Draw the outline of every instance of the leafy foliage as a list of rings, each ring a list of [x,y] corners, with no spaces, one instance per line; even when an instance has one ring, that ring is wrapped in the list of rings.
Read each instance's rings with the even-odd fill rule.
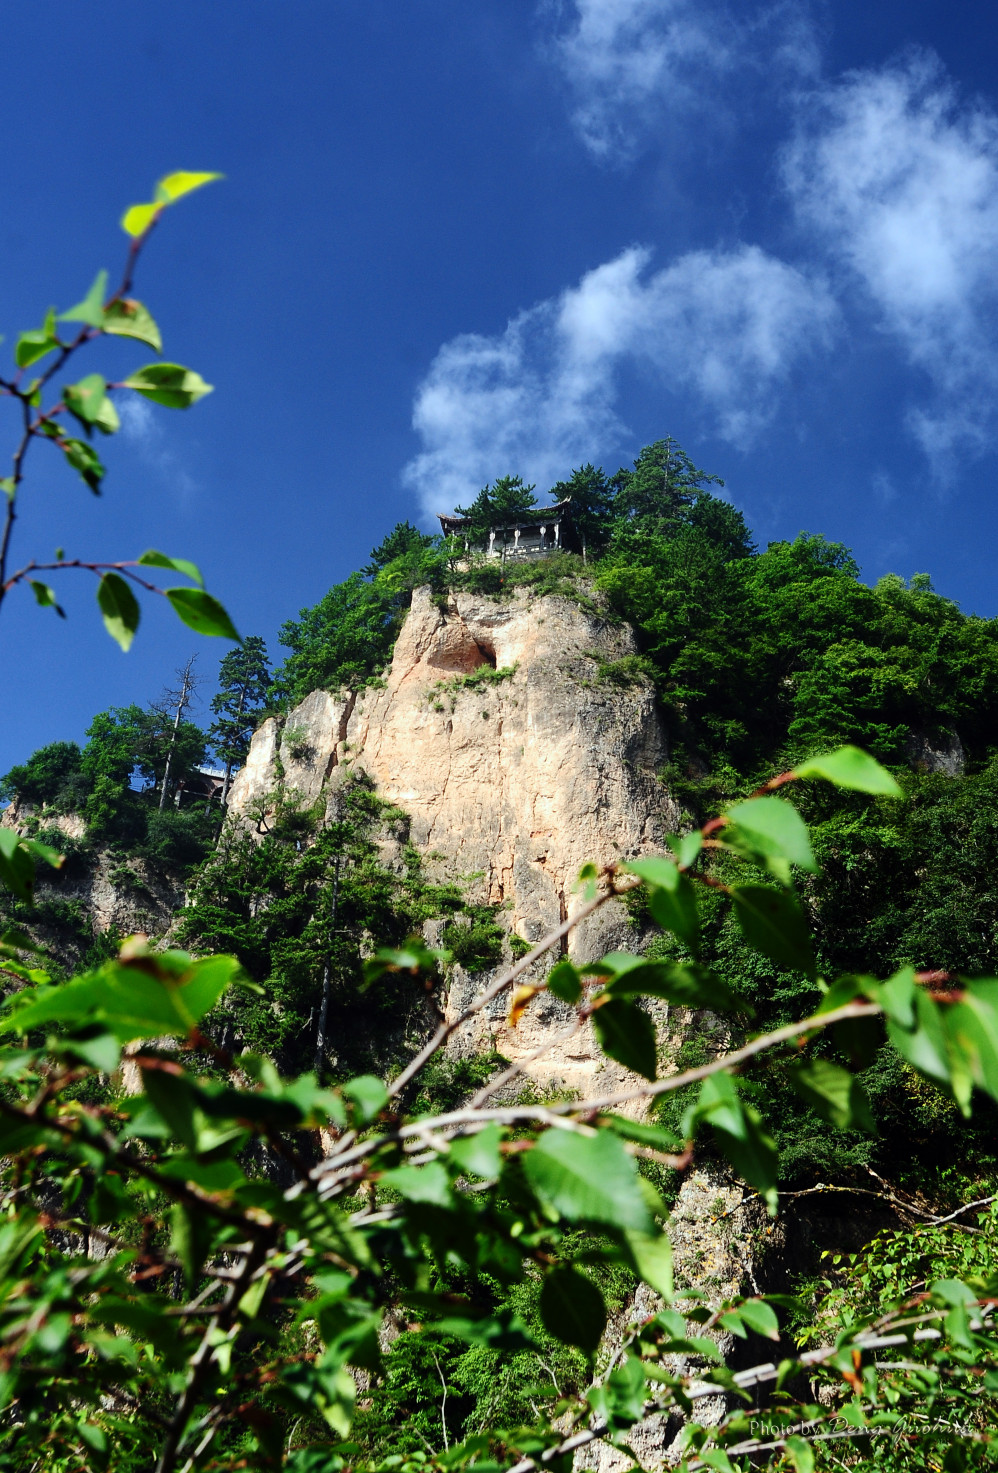
[[[0,537],[0,604],[18,584],[28,583],[41,607],[49,607],[66,617],[50,585],[30,575],[37,571],[85,569],[98,574],[97,603],[107,631],[126,652],[137,630],[141,612],[135,588],[164,595],[182,621],[200,632],[239,640],[224,607],[204,590],[199,571],[191,563],[152,552],[128,561],[87,563],[58,551],[52,562],[29,561],[11,573],[12,536],[18,513],[28,451],[37,441],[53,443],[92,492],[99,495],[106,468],[90,442],[95,432],[110,436],[120,429],[120,417],[110,394],[127,390],[171,408],[186,409],[212,391],[197,372],[178,364],[159,362],[142,364],[119,382],[111,384],[99,373],[89,373],[74,383],[63,383],[47,406],[44,401],[51,381],[85,346],[105,335],[127,338],[161,354],[161,334],[147,307],[130,295],[135,268],[150,231],[174,200],[222,176],[215,173],[180,171],[159,180],[152,203],[131,207],[121,222],[131,241],[121,285],[108,297],[108,272],[101,270],[80,303],[59,314],[50,307],[40,328],[20,333],[14,346],[15,375],[0,378],[0,396],[15,400],[21,427],[12,454],[12,473],[1,481],[7,504]],[[193,578],[198,587],[160,588],[134,570],[143,566],[171,568]],[[66,416],[74,420],[86,439],[67,434]],[[60,337],[62,323],[78,324],[77,330]],[[24,379],[24,371],[40,364],[37,375]]]
[[[0,1336],[8,1353],[0,1454],[14,1467],[222,1466],[386,1468],[406,1457],[427,1468],[536,1467],[601,1438],[620,1444],[651,1407],[684,1418],[682,1468],[733,1467],[773,1450],[810,1469],[829,1426],[854,1429],[858,1457],[894,1432],[950,1464],[954,1423],[985,1460],[993,1454],[998,1344],[989,1315],[998,1294],[983,1215],[980,1244],[890,1239],[845,1267],[851,1286],[827,1285],[804,1339],[810,1384],[800,1377],[802,1350],[734,1372],[709,1331],[779,1339],[775,1306],[758,1295],[708,1307],[699,1296],[673,1292],[665,1204],[638,1168],[643,1152],[682,1167],[670,1132],[614,1113],[621,1102],[694,1090],[679,1125],[688,1147],[706,1131],[743,1179],[774,1201],[779,1152],[751,1090],[755,1066],[775,1059],[833,1130],[868,1130],[869,1108],[854,1069],[812,1051],[823,1035],[846,1056],[861,1032],[874,1047],[886,1029],[897,1052],[969,1113],[979,1092],[998,1100],[998,981],[937,984],[904,968],[883,983],[861,974],[816,984],[812,1011],[692,1070],[586,1100],[490,1106],[487,1080],[474,1107],[406,1113],[402,1082],[433,1058],[447,1025],[393,1085],[349,1066],[326,1088],[309,1072],[283,1078],[265,1052],[235,1043],[228,1023],[258,996],[236,958],[153,951],[135,939],[83,977],[54,985],[15,934],[0,941],[12,991],[0,1016],[6,1219],[0,1226]],[[711,834],[725,867],[766,866],[768,892],[789,898],[814,859],[791,807],[771,807],[782,776],[700,832],[700,845],[675,837],[673,858],[636,864],[651,907],[680,946],[711,931],[677,896],[690,882],[694,907],[748,887],[697,869]],[[550,978],[581,1021],[646,996],[743,1015],[745,1005],[707,966],[613,954],[579,972],[562,960]],[[343,893],[343,927],[301,930],[284,956],[347,959],[348,871],[369,861],[354,812],[298,850],[321,888],[333,859]],[[366,970],[373,986],[415,988],[434,954],[409,943],[383,952]],[[766,930],[746,928],[743,941],[764,959],[801,947],[800,922],[775,905]],[[660,1297],[600,1360],[609,1318],[640,1278]],[[867,789],[876,770],[843,753],[820,765],[839,783]],[[723,1390],[729,1402],[719,1421],[698,1420],[699,1398]],[[135,1093],[108,1091],[127,1049]],[[777,1383],[760,1432],[754,1388]],[[621,871],[605,874],[601,904],[632,879]],[[626,1008],[608,1040],[634,1046]],[[277,816],[300,841],[302,815]],[[343,1022],[361,1031],[355,992]],[[489,988],[493,997],[516,982],[516,968]],[[401,1331],[382,1346],[385,1316]],[[256,932],[275,960],[282,943]],[[358,1409],[358,1384],[372,1388]]]
[[[219,692],[212,698],[211,708],[217,717],[207,735],[217,757],[225,766],[227,782],[233,768],[239,766],[247,755],[253,731],[265,706],[270,682],[270,675],[265,642],[258,636],[249,636],[236,648],[222,658],[219,674]]]
[[[14,766],[0,781],[0,800],[9,802],[18,797],[29,804],[72,807],[77,803],[82,771],[81,752],[77,744],[70,742],[54,742],[36,751],[26,763]]]

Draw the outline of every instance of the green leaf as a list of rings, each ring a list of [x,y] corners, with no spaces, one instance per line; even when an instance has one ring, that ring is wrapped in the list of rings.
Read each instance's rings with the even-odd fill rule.
[[[720,1473],[738,1473],[727,1454],[722,1448],[714,1447],[703,1449],[699,1454],[700,1459],[708,1466],[715,1469]]]
[[[951,1066],[945,1033],[939,1008],[921,989],[917,989],[914,998],[914,1027],[909,1029],[901,1026],[892,1019],[888,1019],[888,1036],[902,1057],[917,1070],[943,1085],[951,1085]]]
[[[496,1314],[475,1320],[448,1316],[433,1322],[434,1332],[453,1335],[473,1345],[480,1345],[496,1351],[518,1352],[525,1350],[540,1350],[523,1321],[508,1309],[502,1309]],[[483,1473],[499,1473],[498,1465],[477,1461],[472,1466]],[[311,1473],[328,1473],[328,1461],[312,1468]]]
[[[44,955],[43,949],[26,933],[14,928],[9,928],[0,933],[0,954],[11,956],[16,956],[17,953],[26,952],[38,955]]]
[[[122,387],[130,388],[157,403],[174,408],[188,408],[213,390],[213,386],[206,383],[197,372],[173,363],[152,363],[138,369],[122,382]]]
[[[672,1252],[668,1237],[663,1233],[647,1233],[627,1228],[623,1234],[636,1270],[640,1277],[667,1301],[671,1300],[673,1292]]]
[[[629,862],[624,868],[642,878],[650,887],[649,908],[655,920],[662,928],[675,934],[687,947],[694,956],[698,955],[700,943],[700,924],[696,898],[692,883],[673,861],[658,856]]]
[[[241,1296],[238,1302],[238,1309],[242,1317],[247,1320],[254,1320],[259,1313],[269,1284],[269,1274],[261,1277],[251,1284],[249,1289]]]
[[[697,1103],[688,1111],[683,1123],[684,1133],[692,1135],[692,1128],[697,1120],[706,1120],[713,1128],[728,1159],[742,1177],[764,1195],[771,1212],[775,1212],[777,1201],[775,1188],[778,1166],[778,1153],[775,1144],[764,1128],[760,1115],[741,1098],[734,1080],[725,1072],[704,1079]]]
[[[159,180],[155,188],[156,200],[162,203],[171,203],[191,192],[200,188],[213,181],[224,178],[224,174],[217,172],[204,172],[176,171]]]
[[[379,1179],[379,1185],[392,1189],[408,1201],[448,1208],[454,1206],[450,1178],[441,1162],[433,1161],[422,1167],[404,1166],[383,1172]]]
[[[110,398],[105,395],[100,405],[93,422],[100,431],[105,434],[114,434],[120,429],[120,419],[116,409]]]
[[[498,1177],[502,1169],[502,1157],[500,1147],[503,1133],[500,1125],[494,1123],[476,1134],[452,1139],[449,1155],[451,1161],[463,1172],[468,1172],[488,1180]]]
[[[751,1013],[751,1008],[733,992],[725,980],[705,967],[695,963],[645,962],[633,957],[627,958],[636,965],[620,969],[607,984],[607,990],[616,995],[642,995],[660,997],[674,1005],[689,1007],[701,1007],[719,1011],[737,1010]],[[613,953],[603,959],[603,965],[612,964],[629,954]]]
[[[554,966],[548,976],[546,989],[561,1000],[573,1006],[577,1004],[582,994],[582,980],[578,971],[567,958],[562,958]]]
[[[200,1279],[205,1259],[211,1246],[212,1230],[211,1219],[203,1211],[190,1208],[177,1202],[171,1209],[171,1249],[182,1265],[187,1292],[192,1292]]]
[[[161,335],[157,324],[142,302],[129,298],[116,298],[103,311],[100,324],[106,333],[135,339],[148,345],[158,353],[162,351]]]
[[[100,328],[103,324],[103,305],[106,294],[108,273],[105,269],[98,273],[85,298],[75,306],[59,316],[60,321],[82,322],[94,328]]]
[[[815,1455],[812,1447],[802,1436],[794,1435],[786,1438],[784,1448],[797,1473],[814,1473],[815,1463]]]
[[[846,745],[830,753],[812,758],[793,770],[796,778],[821,778],[841,787],[871,794],[898,797],[902,796],[902,790],[889,772],[867,753],[852,745]]]
[[[58,603],[53,589],[48,585],[36,580],[28,580],[39,605],[44,607],[52,606],[60,617],[65,618],[65,612]]]
[[[738,1305],[738,1311],[745,1323],[757,1333],[775,1342],[779,1342],[779,1323],[775,1312],[769,1303],[761,1299],[747,1299]]]
[[[353,1104],[355,1123],[359,1125],[366,1125],[375,1119],[388,1103],[388,1092],[382,1080],[372,1075],[362,1075],[351,1080],[341,1086],[341,1094]]]
[[[624,1139],[634,1141],[667,1153],[672,1153],[683,1150],[683,1143],[674,1133],[660,1126],[615,1115],[604,1115],[602,1119],[605,1126],[612,1129]]]
[[[127,210],[121,220],[122,228],[134,239],[142,236],[150,227],[164,208],[188,193],[224,176],[218,173],[204,172],[176,171],[160,180],[154,188],[155,200],[146,204],[134,205]]]
[[[449,960],[449,953],[427,947],[420,936],[412,936],[402,949],[379,948],[375,955],[364,963],[362,987],[365,989],[387,972],[410,971],[414,976],[421,972],[436,974],[439,962]]]
[[[178,1075],[163,1069],[151,1067],[141,1069],[145,1096],[168,1127],[172,1135],[184,1145],[193,1150],[197,1147],[197,1131],[194,1118],[195,1099],[190,1080],[184,1075]]]
[[[655,1080],[657,1067],[657,1042],[655,1028],[649,1015],[637,1004],[623,997],[613,997],[592,1013],[592,1023],[601,1047],[608,1056],[649,1080]]]
[[[727,815],[734,827],[734,834],[728,826],[722,836],[733,847],[743,846],[764,860],[781,860],[812,873],[817,872],[807,828],[797,811],[791,804],[775,796],[764,796],[736,804],[727,810]]]
[[[178,572],[188,577],[200,586],[204,586],[203,577],[198,567],[192,562],[185,559],[172,558],[154,549],[148,549],[137,560],[140,565],[161,567]]]
[[[636,1163],[616,1137],[607,1131],[588,1136],[553,1128],[546,1132],[523,1157],[523,1169],[532,1188],[541,1201],[570,1221],[591,1221],[648,1232],[652,1231],[651,1215],[639,1185]]]
[[[949,1044],[950,1053],[960,1058],[972,1081],[994,1099],[998,1099],[998,982],[993,979],[976,979],[967,985],[961,1001],[946,1008],[941,1014]]]
[[[876,1129],[867,1097],[858,1079],[847,1071],[825,1059],[816,1059],[791,1069],[790,1076],[794,1088],[821,1117],[840,1129],[860,1129],[875,1135]]]
[[[68,438],[59,440],[59,446],[65,453],[68,462],[95,494],[100,495],[100,483],[105,473],[105,468],[96,452],[89,444],[78,439]]]
[[[86,426],[96,422],[102,414],[106,396],[106,381],[100,374],[90,374],[74,385],[69,385],[63,388],[63,397],[69,411]]]
[[[243,979],[242,967],[236,958],[221,953],[195,961],[185,972],[181,989],[177,994],[182,1000],[185,1013],[193,1023],[199,1022],[215,1005],[230,986],[240,983]]]
[[[164,207],[164,203],[148,203],[130,207],[123,216],[120,223],[123,230],[134,239],[143,236],[154,222]]]
[[[23,1032],[44,1024],[56,1023],[68,1028],[76,1024],[107,1026],[121,1042],[164,1035],[187,1037],[228,985],[241,974],[241,966],[234,957],[216,956],[195,963],[181,951],[138,955],[128,960],[107,962],[97,971],[63,984],[23,991],[9,999],[0,1032]],[[0,829],[0,854],[4,848],[4,834],[12,831]]]
[[[574,1345],[590,1356],[598,1347],[607,1324],[606,1308],[600,1291],[592,1281],[570,1266],[563,1266],[554,1269],[546,1276],[542,1284],[539,1303],[542,1321],[548,1332],[564,1343]]]
[[[16,493],[16,483],[13,477],[0,478],[0,489],[8,499],[13,499]]]
[[[909,966],[901,969],[881,985],[873,984],[868,993],[872,1000],[879,1002],[886,1016],[904,1028],[914,1028],[916,1019],[915,1011],[917,992],[914,968]]]
[[[803,913],[793,896],[784,891],[757,885],[736,885],[730,891],[743,936],[748,944],[777,964],[802,971],[812,979],[817,972],[810,934]]]
[[[32,904],[35,878],[34,864],[29,850],[13,829],[0,827],[0,881],[19,898]]]
[[[42,329],[28,331],[20,334],[15,349],[15,362],[19,368],[29,367],[60,345],[55,329],[55,314],[50,310]]]
[[[67,1051],[101,1072],[110,1075],[119,1067],[121,1053],[120,1045],[113,1035],[107,1032],[100,1032],[91,1036],[72,1039],[66,1046]]]
[[[107,630],[126,653],[129,649],[139,623],[140,611],[138,603],[126,580],[116,573],[108,572],[101,577],[98,587],[97,600]]]
[[[687,834],[682,836],[669,836],[667,842],[675,855],[678,863],[683,869],[690,868],[703,848],[703,835],[700,830],[694,830]]]
[[[189,627],[201,634],[224,637],[240,643],[240,638],[223,606],[217,600],[202,589],[179,587],[165,590],[165,594],[180,619]]]

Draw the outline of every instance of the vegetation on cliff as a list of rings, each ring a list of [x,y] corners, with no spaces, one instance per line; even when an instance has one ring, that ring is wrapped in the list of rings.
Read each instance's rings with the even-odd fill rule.
[[[587,559],[455,567],[455,550],[402,525],[374,552],[371,565],[290,626],[274,696],[291,702],[302,684],[376,677],[417,581],[463,580],[480,590],[569,588],[582,571],[641,632],[644,654],[606,680],[656,680],[677,740],[672,778],[684,782],[692,817],[660,855],[583,871],[581,908],[449,1018],[440,1011],[440,971],[457,955],[471,970],[498,962],[503,943],[495,915],[424,879],[400,813],[350,777],[310,813],[280,788],[260,805],[256,835],[228,831],[196,880],[183,923],[201,958],[134,938],[61,981],[22,930],[0,934],[0,1039],[0,1467],[15,1473],[272,1468],[296,1473],[561,1471],[601,1440],[624,1450],[649,1411],[680,1436],[670,1453],[688,1473],[761,1466],[989,1467],[994,1459],[998,1354],[995,1328],[993,1111],[998,1098],[998,983],[958,975],[993,960],[994,928],[978,879],[993,862],[992,629],[936,599],[925,579],[863,589],[845,551],[809,537],[756,554],[736,513],[672,442],[661,442],[610,480],[589,465],[571,476]],[[743,1224],[774,1212],[810,1128],[810,1169],[862,1164],[878,1122],[891,1150],[921,1165],[923,1196],[879,1194],[922,1232],[887,1235],[797,1296],[674,1292],[663,1183],[710,1151],[745,1184]],[[133,707],[96,717],[85,749],[57,742],[8,775],[7,788],[41,806],[32,838],[0,824],[0,878],[29,919],[35,912],[34,862],[60,866],[41,825],[81,809],[92,837],[149,845],[183,776],[204,757],[203,735],[184,719],[189,667],[170,723]],[[445,1063],[444,1044],[490,1005],[509,1006],[510,1026],[547,993],[635,1080],[579,1100],[514,1096],[519,1071],[494,1058]],[[132,241],[124,287],[106,303],[104,276],[64,319],[84,323],[77,341],[60,342],[53,314],[16,344],[18,371],[54,352],[56,367],[101,332],[159,341],[148,311],[125,294],[138,249],[166,205],[216,176],[180,173],[122,221]],[[30,580],[40,607],[58,607],[49,586],[3,569],[27,444],[44,435],[93,488],[102,471],[90,443],[67,438],[59,414],[111,433],[118,423],[106,382],[94,374],[41,413],[41,381],[0,380],[25,413],[0,558],[0,592]],[[103,621],[126,648],[138,623],[137,566],[179,570],[196,586],[161,591],[193,628],[235,635],[191,564],[150,552],[133,564],[95,564]],[[646,956],[615,952],[583,966],[551,958],[575,924],[621,895],[660,930]],[[250,642],[229,662],[218,739],[237,761],[263,683]],[[724,1041],[661,1076],[659,1026],[649,1004],[720,1020]],[[160,363],[119,385],[183,408],[208,389],[190,370]],[[532,489],[507,476],[476,500],[472,516],[529,514]],[[933,754],[932,738],[970,756],[966,778],[907,772],[903,759]],[[973,1118],[974,1166],[948,1174],[934,1148]],[[815,751],[828,737],[857,736],[900,770],[905,786],[858,746]],[[939,1209],[975,1170],[982,1198]],[[721,1336],[744,1340],[752,1366],[724,1357]],[[796,765],[751,787],[774,757]],[[330,1015],[336,1016],[336,1057],[325,1048]],[[435,919],[442,948],[417,931]]]

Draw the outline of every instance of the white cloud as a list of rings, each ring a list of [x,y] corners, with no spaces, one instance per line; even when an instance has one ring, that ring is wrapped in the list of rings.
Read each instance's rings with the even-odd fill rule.
[[[161,429],[157,422],[150,402],[138,395],[133,393],[119,399],[117,407],[121,424],[121,432],[124,438],[144,447],[149,445],[161,437]]]
[[[917,55],[882,70],[853,73],[813,94],[806,104],[803,124],[785,159],[785,175],[800,216],[863,287],[876,312],[876,325],[899,340],[910,363],[926,375],[932,388],[928,401],[909,415],[912,429],[940,470],[954,449],[980,447],[994,434],[998,363],[995,329],[998,324],[998,118],[981,104],[961,103],[933,59]]]
[[[628,157],[642,135],[658,130],[667,113],[707,107],[713,114],[725,108],[724,98],[715,81],[739,71],[765,72],[770,89],[776,74],[811,74],[817,66],[817,48],[806,2],[792,0],[732,9],[716,0],[571,0],[567,24],[555,28],[547,50],[567,81],[573,98],[572,119],[588,148],[600,159]],[[541,11],[563,16],[566,7],[547,1]]]
[[[144,461],[170,484],[182,505],[187,506],[196,499],[199,489],[196,481],[181,463],[177,455],[166,442],[163,427],[151,403],[137,394],[132,393],[119,398],[116,403],[121,423],[121,436],[134,446]]]
[[[777,387],[792,366],[815,347],[828,341],[837,312],[825,284],[750,245],[729,251],[689,253],[658,272],[648,273],[649,251],[633,247],[585,275],[577,286],[520,314],[498,335],[463,334],[442,347],[417,393],[413,421],[425,448],[406,468],[405,480],[419,495],[426,514],[452,509],[497,475],[517,473],[545,488],[582,461],[600,457],[623,432],[615,408],[617,371],[624,363],[655,372],[669,390],[685,390],[707,408],[721,436],[745,446],[773,412]]]

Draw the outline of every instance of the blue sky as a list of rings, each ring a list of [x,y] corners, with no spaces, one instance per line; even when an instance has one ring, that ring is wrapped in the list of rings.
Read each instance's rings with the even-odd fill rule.
[[[867,577],[921,571],[970,612],[998,614],[993,572],[998,424],[998,32],[993,3],[668,0],[303,0],[86,6],[58,0],[6,14],[0,65],[9,129],[0,164],[3,346],[82,296],[99,266],[116,270],[126,243],[116,221],[163,174],[176,168],[224,170],[226,181],[178,203],[152,240],[135,288],[162,325],[166,358],[196,367],[217,389],[188,413],[134,406],[106,451],[105,495],[96,502],[43,446],[32,452],[14,563],[64,547],[70,557],[130,557],[150,545],[197,560],[243,632],[262,634],[278,657],[277,627],[359,564],[399,518],[422,521],[505,472],[547,485],[587,459],[614,469],[654,438],[674,434],[699,464],[722,475],[761,544],[808,528],[851,545]],[[16,595],[3,606],[0,772],[51,739],[80,739],[92,714],[111,705],[152,700],[197,649],[207,703],[222,645],[193,636],[153,600],[128,656],[100,628],[89,575],[65,574],[59,586],[68,622]],[[93,349],[87,368],[114,377],[144,355],[119,343]],[[13,445],[12,409],[0,403],[0,447]]]

